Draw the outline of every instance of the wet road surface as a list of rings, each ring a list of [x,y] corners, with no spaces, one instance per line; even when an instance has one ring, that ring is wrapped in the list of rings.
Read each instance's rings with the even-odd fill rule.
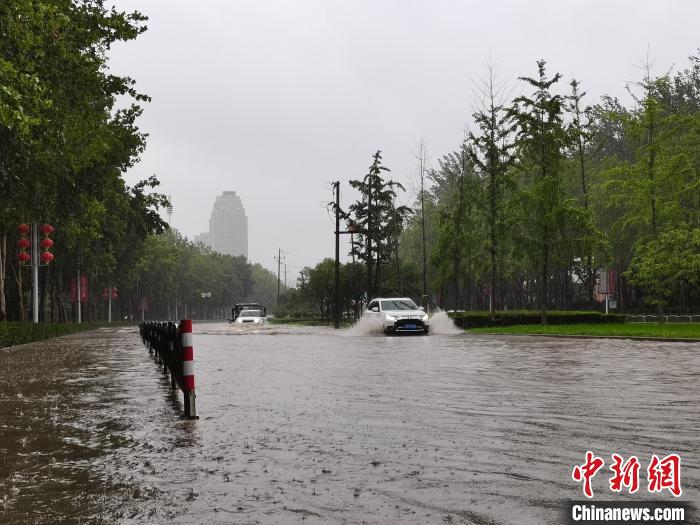
[[[651,499],[645,488],[645,470],[651,455],[681,454],[683,501],[700,502],[700,381],[700,350],[696,344],[490,336],[440,335],[396,338],[327,329],[267,326],[260,330],[235,331],[224,323],[194,324],[198,422],[180,420],[181,394],[171,391],[167,380],[143,346],[135,329],[106,329],[0,351],[0,523],[416,523],[530,524],[561,523],[565,501],[582,498],[581,487],[571,480],[571,471],[589,449],[610,462],[610,453],[640,457],[642,489],[634,496],[617,496],[608,490],[609,471],[594,479],[595,500]]]

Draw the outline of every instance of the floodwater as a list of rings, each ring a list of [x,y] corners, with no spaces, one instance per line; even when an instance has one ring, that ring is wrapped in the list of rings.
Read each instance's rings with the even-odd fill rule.
[[[571,470],[590,449],[610,463],[610,453],[640,457],[642,489],[632,497],[609,492],[606,472],[594,478],[595,500],[652,499],[645,489],[646,468],[651,455],[681,454],[683,501],[700,501],[700,351],[694,344],[463,335],[444,327],[431,336],[386,337],[365,329],[341,330],[266,325],[258,329],[234,329],[223,323],[194,325],[198,421],[180,420],[182,401],[140,341],[135,328],[106,329],[0,351],[0,523],[136,523],[213,524],[223,523],[514,524],[562,523],[566,500],[583,499],[580,485],[571,480]]]

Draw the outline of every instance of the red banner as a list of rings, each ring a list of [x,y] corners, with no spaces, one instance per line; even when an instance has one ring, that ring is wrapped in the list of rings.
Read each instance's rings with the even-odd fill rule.
[[[85,274],[80,274],[80,302],[85,303],[88,301],[88,276]]]

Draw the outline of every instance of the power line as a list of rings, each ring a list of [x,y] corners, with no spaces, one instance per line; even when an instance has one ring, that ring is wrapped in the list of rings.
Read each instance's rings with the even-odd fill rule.
[[[299,258],[309,260],[316,262],[318,262],[318,258],[315,258],[296,254],[283,250],[282,252],[286,254],[286,255],[290,255],[296,258]]]

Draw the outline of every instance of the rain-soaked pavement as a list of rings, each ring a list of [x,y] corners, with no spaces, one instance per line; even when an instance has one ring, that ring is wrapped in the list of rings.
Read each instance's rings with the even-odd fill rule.
[[[697,344],[456,335],[392,338],[366,334],[361,330],[334,332],[330,329],[268,326],[258,331],[235,332],[226,324],[194,324],[198,422],[179,420],[181,403],[132,328],[106,329],[0,351],[0,523],[167,523],[182,524],[249,523],[436,523],[517,524],[562,523],[565,501],[582,498],[581,487],[571,480],[571,471],[589,449],[609,460],[611,452],[640,457],[643,488],[634,497],[611,494],[605,473],[594,480],[595,500],[649,499],[644,482],[649,455],[681,454],[683,501],[700,501],[700,381],[700,352]]]

